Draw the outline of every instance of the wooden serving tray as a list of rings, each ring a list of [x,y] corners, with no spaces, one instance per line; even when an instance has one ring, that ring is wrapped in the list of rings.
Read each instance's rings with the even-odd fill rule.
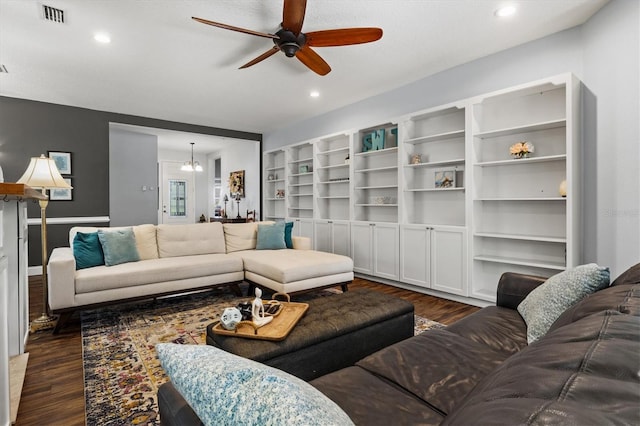
[[[226,330],[219,322],[211,330],[216,334],[254,339],[277,341],[284,340],[307,310],[309,306],[307,303],[289,302],[281,302],[282,308],[277,315],[273,316],[273,320],[269,323],[257,329],[251,321],[241,321],[238,325],[235,330]]]

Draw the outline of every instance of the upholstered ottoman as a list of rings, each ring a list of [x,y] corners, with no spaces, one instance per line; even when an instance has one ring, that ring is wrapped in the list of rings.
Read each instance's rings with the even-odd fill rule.
[[[309,309],[288,336],[283,341],[270,341],[250,339],[214,334],[211,328],[216,324],[211,324],[207,329],[207,343],[237,355],[275,367],[308,381],[317,377],[353,364],[362,358],[380,349],[412,336],[414,332],[414,308],[412,304],[402,299],[366,289],[359,289],[354,291],[319,298],[309,301]]]

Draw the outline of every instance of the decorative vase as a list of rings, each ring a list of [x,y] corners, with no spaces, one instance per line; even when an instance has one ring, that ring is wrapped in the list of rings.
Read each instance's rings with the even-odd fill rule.
[[[564,180],[560,183],[559,187],[558,192],[559,190],[559,195],[562,197],[566,197],[567,193],[566,191],[566,187],[567,183],[566,180]]]

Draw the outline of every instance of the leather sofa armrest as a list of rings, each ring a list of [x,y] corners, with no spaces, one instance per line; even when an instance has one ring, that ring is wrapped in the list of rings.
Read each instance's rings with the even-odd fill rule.
[[[505,272],[501,277],[498,284],[497,293],[497,300],[496,305],[502,307],[514,309],[523,301],[530,292],[541,284],[545,282],[547,278],[538,276],[521,274],[512,272]]]
[[[50,309],[54,310],[71,307],[75,306],[75,280],[76,264],[72,248],[68,247],[57,247],[52,252],[47,266],[48,280],[48,292]]]
[[[311,239],[307,237],[293,236],[292,239],[293,244],[293,248],[297,250],[310,250],[312,249],[311,244]]]

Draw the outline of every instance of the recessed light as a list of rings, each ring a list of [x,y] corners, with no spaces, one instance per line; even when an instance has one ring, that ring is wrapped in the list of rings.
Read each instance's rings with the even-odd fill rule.
[[[506,6],[498,9],[494,12],[494,15],[498,17],[508,17],[514,15],[516,12],[516,8],[513,6]]]
[[[94,40],[100,43],[107,44],[111,42],[110,36],[108,34],[104,33],[96,33],[94,36]]]
[[[310,96],[314,98],[316,98],[320,96],[320,93],[318,91],[314,90],[310,92]]]

